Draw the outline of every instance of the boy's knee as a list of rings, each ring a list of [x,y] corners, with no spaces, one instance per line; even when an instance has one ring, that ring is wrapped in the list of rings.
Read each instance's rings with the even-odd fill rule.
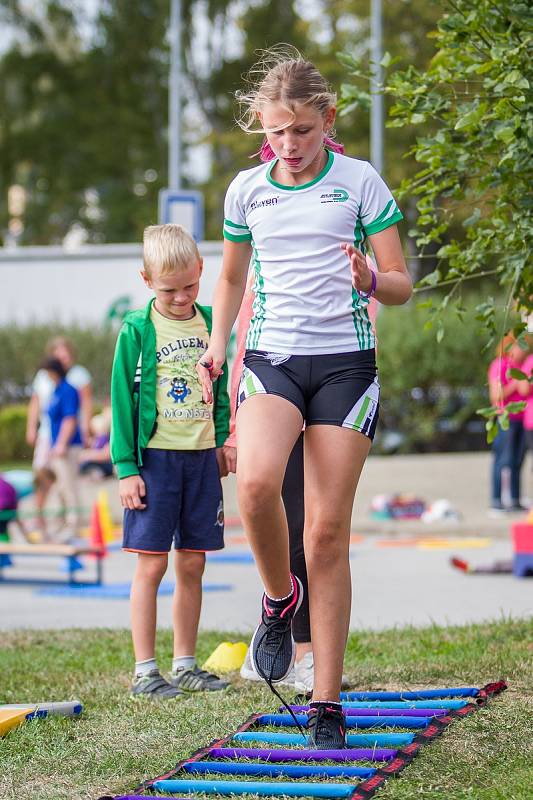
[[[142,579],[153,582],[160,582],[165,573],[168,563],[168,558],[167,554],[140,554],[138,564],[138,574]]]
[[[198,551],[177,551],[176,556],[177,571],[180,578],[185,581],[192,581],[201,579],[204,574],[206,557],[204,552]]]

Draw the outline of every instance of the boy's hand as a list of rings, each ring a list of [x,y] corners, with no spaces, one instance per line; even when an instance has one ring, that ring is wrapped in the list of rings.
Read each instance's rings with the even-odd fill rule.
[[[228,470],[226,462],[225,454],[224,452],[225,448],[220,447],[215,450],[217,465],[218,463],[219,473],[221,478],[228,476]]]
[[[235,447],[225,446],[224,445],[223,449],[228,473],[235,473],[237,464],[237,450]]]
[[[146,504],[142,501],[145,497],[146,493],[145,483],[139,475],[132,475],[120,480],[119,485],[119,491],[121,503],[123,507],[132,510],[145,510]]]
[[[67,452],[67,446],[61,442],[57,442],[51,451],[51,456],[62,457],[66,456]]]
[[[222,369],[225,359],[225,348],[221,348],[211,344],[208,348],[198,362],[196,367],[198,375],[202,388],[202,396],[204,403],[212,404],[213,400],[213,390],[212,386],[213,382],[222,373]]]
[[[342,250],[344,251],[350,262],[352,282],[353,288],[364,293],[368,293],[372,287],[372,275],[365,256],[352,244],[344,243],[340,245]]]

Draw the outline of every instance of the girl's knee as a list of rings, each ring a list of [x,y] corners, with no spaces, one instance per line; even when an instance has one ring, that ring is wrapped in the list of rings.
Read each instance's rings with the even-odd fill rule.
[[[349,542],[349,525],[347,529],[346,522],[336,519],[312,522],[305,532],[305,552],[306,562],[308,566],[317,561],[324,564],[344,558],[346,554]]]
[[[259,511],[263,508],[269,506],[280,498],[281,494],[281,485],[272,476],[257,474],[246,474],[238,477],[237,482],[239,505],[241,509],[252,513]]]

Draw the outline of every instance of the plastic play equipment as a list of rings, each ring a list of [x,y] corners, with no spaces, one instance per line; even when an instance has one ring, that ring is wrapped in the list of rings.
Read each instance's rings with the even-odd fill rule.
[[[35,718],[45,718],[51,715],[70,716],[78,716],[82,713],[83,707],[79,700],[72,700],[74,701],[18,704],[10,704],[0,705],[0,737],[5,735],[9,731],[25,722]]]
[[[247,644],[243,642],[238,642],[234,643],[228,642],[222,642],[216,648],[203,665],[203,669],[216,673],[224,673],[239,670],[244,662],[248,648]]]
[[[236,731],[189,756],[164,775],[145,782],[130,795],[104,796],[99,800],[144,800],[148,797],[168,797],[179,800],[186,794],[246,795],[333,798],[348,798],[352,800],[370,800],[390,776],[396,776],[413,760],[423,747],[439,736],[448,726],[485,706],[491,698],[508,687],[501,681],[481,688],[464,687],[398,692],[350,692],[343,695],[347,723],[357,727],[368,727],[364,734],[348,734],[346,750],[315,750],[307,747],[307,740],[301,733],[261,730],[262,726],[286,727],[290,730],[295,724],[289,714],[254,714]],[[379,733],[385,723],[387,728],[399,724],[404,730],[414,728],[411,732]],[[243,742],[258,742],[260,747],[231,746]],[[293,706],[297,713],[305,707]],[[300,783],[299,778],[309,779]]]

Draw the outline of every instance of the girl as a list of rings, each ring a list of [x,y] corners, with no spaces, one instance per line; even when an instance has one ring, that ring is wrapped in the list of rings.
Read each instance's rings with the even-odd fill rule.
[[[223,268],[215,292],[213,330],[209,347],[198,366],[206,402],[212,402],[212,380],[220,374],[228,339],[242,299],[251,256],[255,275],[254,315],[249,329],[236,423],[238,444],[237,484],[240,509],[265,589],[261,621],[250,644],[254,669],[270,683],[283,680],[295,659],[290,624],[302,601],[302,585],[290,572],[287,523],[281,499],[281,488],[288,459],[305,421],[304,449],[305,543],[315,675],[309,723],[311,746],[337,749],[345,744],[345,724],[339,700],[343,658],[349,625],[351,586],[348,552],[351,515],[356,486],[376,427],[379,395],[372,330],[366,309],[371,295],[384,304],[402,304],[409,299],[412,289],[395,224],[403,217],[384,183],[370,164],[333,152],[330,137],[336,113],[335,98],[321,74],[297,52],[282,47],[271,50],[256,84],[239,98],[248,110],[240,125],[249,133],[258,125],[274,158],[268,163],[239,173],[228,189],[225,205]],[[367,237],[372,246],[379,272],[370,269],[363,254]]]
[[[521,470],[526,451],[526,446],[523,421],[524,411],[509,414],[509,426],[506,431],[500,428],[492,446],[493,456],[491,475],[491,500],[490,513],[498,515],[506,510],[513,511],[528,510],[520,504],[520,486]],[[488,373],[489,395],[491,404],[501,410],[510,403],[523,401],[523,383],[510,375],[510,369],[514,368],[521,369],[528,352],[522,349],[512,334],[508,333],[497,346],[495,356],[489,367]],[[506,468],[510,475],[511,506],[505,508],[502,501],[502,472]]]

